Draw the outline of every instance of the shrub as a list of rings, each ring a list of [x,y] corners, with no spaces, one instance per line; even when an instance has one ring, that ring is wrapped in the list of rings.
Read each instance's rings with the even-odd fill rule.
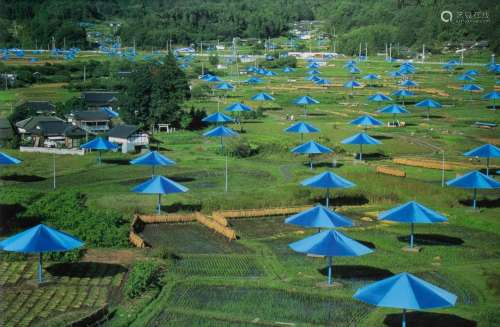
[[[127,280],[124,287],[124,291],[126,296],[130,298],[134,298],[140,295],[149,289],[155,286],[159,285],[162,274],[162,268],[160,264],[154,261],[142,261],[142,262],[135,263],[130,272]]]
[[[227,149],[231,155],[240,158],[245,158],[250,157],[257,154],[259,152],[259,148],[256,144],[250,143],[247,139],[243,138],[242,138],[232,141],[231,140],[227,146]]]

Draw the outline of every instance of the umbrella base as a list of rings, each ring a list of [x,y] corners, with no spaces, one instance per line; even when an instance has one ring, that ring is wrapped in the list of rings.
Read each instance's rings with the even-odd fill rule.
[[[412,247],[406,246],[402,248],[402,251],[406,252],[410,252],[417,253],[421,251],[423,249],[420,247],[416,246]]]
[[[335,281],[331,284],[327,284],[329,283],[326,281],[324,282],[320,282],[315,285],[319,288],[343,288],[344,286],[344,284]]]

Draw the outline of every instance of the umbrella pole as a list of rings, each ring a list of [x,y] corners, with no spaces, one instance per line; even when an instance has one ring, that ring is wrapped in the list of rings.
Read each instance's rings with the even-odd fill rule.
[[[228,156],[226,153],[225,164],[225,192],[228,192]]]
[[[332,258],[330,255],[328,258],[328,285],[332,285]]]
[[[303,142],[303,133],[301,133],[301,142]]]
[[[360,155],[359,160],[362,161],[362,144],[360,144]]]
[[[38,283],[42,283],[43,279],[43,273],[42,258],[42,254],[40,251],[38,261]]]
[[[98,150],[98,164],[100,167],[101,163],[101,152],[102,151]]]
[[[327,187],[326,194],[326,206],[328,209],[329,205],[329,190]]]
[[[152,165],[152,177],[154,177],[155,173],[155,165]]]
[[[486,162],[486,175],[489,176],[489,163],[490,159],[491,158],[487,157]]]
[[[414,246],[414,225],[415,224],[411,223],[410,232],[410,248],[413,248]]]
[[[430,107],[428,107],[427,110],[427,120],[430,120]]]
[[[158,215],[162,214],[161,213],[161,194],[158,194],[158,200],[157,205]]]
[[[312,155],[309,155],[310,163],[310,168],[312,171],[313,168]]]
[[[473,190],[473,208],[476,209],[476,204],[477,190],[475,187]]]
[[[402,320],[402,327],[406,327],[406,309],[403,309]]]
[[[221,135],[220,137],[221,151],[222,155],[224,151],[223,148],[223,140]]]

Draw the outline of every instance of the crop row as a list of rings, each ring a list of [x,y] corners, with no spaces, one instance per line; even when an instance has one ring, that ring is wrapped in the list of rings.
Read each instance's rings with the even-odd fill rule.
[[[261,267],[254,258],[247,256],[221,256],[191,256],[185,257],[181,260],[178,260],[174,268],[176,272],[188,275],[217,276],[252,277],[262,276],[264,273]]]

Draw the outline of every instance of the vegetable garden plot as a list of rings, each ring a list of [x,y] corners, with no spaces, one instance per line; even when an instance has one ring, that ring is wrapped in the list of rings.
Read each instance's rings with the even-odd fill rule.
[[[188,308],[208,312],[223,313],[230,316],[251,321],[255,319],[277,322],[322,324],[326,325],[335,322],[335,326],[354,326],[366,316],[373,308],[348,297],[340,297],[313,295],[292,291],[276,289],[244,287],[203,285],[189,286],[179,284],[173,289],[169,301],[169,307],[180,308]]]
[[[253,327],[260,325],[256,323],[249,323],[225,320],[212,318],[208,317],[201,316],[196,316],[191,313],[172,312],[169,310],[165,310],[157,317],[146,326],[149,327],[175,326],[184,327],[190,327],[194,326],[201,327]]]
[[[229,222],[232,228],[236,230],[237,234],[241,236],[243,239],[247,239],[260,238],[272,236],[277,234],[286,233],[302,230],[294,225],[284,224],[285,217],[280,216],[278,217],[270,217],[246,218],[230,219]]]
[[[256,277],[263,276],[264,272],[262,268],[255,258],[248,256],[228,256],[224,255],[210,256],[201,256],[189,255],[177,261],[173,269],[177,273],[188,275],[192,275],[210,277],[217,277],[221,276],[234,277]]]
[[[175,253],[187,253],[213,254],[246,253],[250,251],[237,242],[232,242],[197,223],[183,223],[181,224],[146,224],[141,236],[154,248],[161,247],[165,247]]]

